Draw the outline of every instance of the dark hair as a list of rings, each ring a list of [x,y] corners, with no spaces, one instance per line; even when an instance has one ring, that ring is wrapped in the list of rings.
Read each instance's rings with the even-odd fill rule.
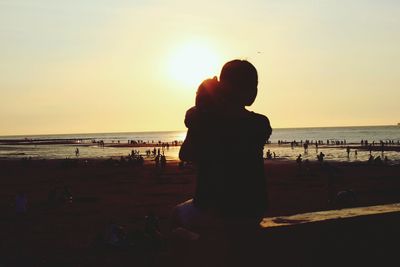
[[[236,104],[243,106],[250,106],[254,101],[256,97],[257,93],[258,76],[256,68],[251,63],[246,60],[240,60],[236,59],[228,62],[224,65],[221,71],[220,76],[220,82],[227,100]]]
[[[219,92],[218,91],[219,83],[216,76],[215,78],[204,80],[200,85],[196,93],[196,97],[195,104],[198,109],[203,111],[215,109],[220,100]]]

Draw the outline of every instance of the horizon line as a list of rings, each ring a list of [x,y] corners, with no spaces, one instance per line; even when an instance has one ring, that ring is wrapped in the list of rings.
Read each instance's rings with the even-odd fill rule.
[[[137,133],[145,133],[166,132],[178,132],[187,131],[187,129],[183,129],[185,130],[161,130],[155,131],[157,130],[145,131],[133,131],[111,132],[103,132],[73,133],[53,133],[31,134],[12,134],[4,135],[0,134],[0,137],[4,137],[25,136],[33,136],[54,135],[80,135],[101,134],[116,134]],[[339,128],[360,127],[381,127],[394,126],[398,126],[398,124],[392,124],[388,125],[360,125],[338,126],[312,126],[290,127],[277,127],[272,129],[305,129],[326,128]]]

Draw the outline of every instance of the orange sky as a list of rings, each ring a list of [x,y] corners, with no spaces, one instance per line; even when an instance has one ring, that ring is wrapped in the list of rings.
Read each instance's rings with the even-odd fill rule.
[[[27,134],[184,130],[183,119],[186,109],[193,105],[197,85],[202,79],[218,74],[224,62],[237,58],[250,60],[259,70],[259,94],[255,103],[250,109],[268,116],[273,127],[336,126],[349,125],[385,125],[400,122],[400,110],[398,106],[400,78],[400,36],[398,32],[400,24],[400,4],[395,1],[352,1],[346,4],[331,0],[319,1],[228,1],[192,3],[187,1],[93,1],[57,1],[43,0],[33,1],[12,0],[0,2],[0,89],[2,94],[0,109],[0,135]]]

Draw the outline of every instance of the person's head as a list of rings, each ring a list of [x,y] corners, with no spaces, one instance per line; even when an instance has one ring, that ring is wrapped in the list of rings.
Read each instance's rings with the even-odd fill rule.
[[[232,104],[240,106],[250,106],[254,101],[257,95],[258,76],[256,68],[252,64],[246,60],[233,60],[226,63],[223,67],[220,74],[220,82],[222,90],[226,100]]]
[[[207,79],[202,82],[198,88],[196,95],[195,103],[196,107],[202,110],[209,110],[215,108],[219,100],[218,87],[219,83],[216,76],[212,79]]]

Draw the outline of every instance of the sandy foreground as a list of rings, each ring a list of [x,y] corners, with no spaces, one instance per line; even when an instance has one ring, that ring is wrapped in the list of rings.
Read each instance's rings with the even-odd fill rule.
[[[164,170],[156,169],[152,161],[146,161],[143,167],[98,160],[68,160],[34,160],[29,162],[17,160],[2,160],[0,164],[0,266],[246,266],[275,264],[279,266],[346,265],[376,265],[396,260],[396,247],[389,244],[400,239],[400,215],[396,213],[385,214],[267,229],[245,229],[239,224],[230,224],[223,229],[215,229],[203,235],[196,241],[178,239],[169,233],[169,217],[174,206],[192,197],[195,186],[195,168],[191,166],[181,169],[176,161],[169,161]],[[400,166],[370,165],[363,163],[331,163],[324,165],[313,162],[299,169],[294,161],[266,161],[265,165],[268,183],[269,199],[269,210],[267,216],[277,216],[332,209],[345,205],[364,206],[400,202]],[[129,244],[122,246],[111,246],[104,241],[110,221],[123,227],[129,238]],[[158,216],[163,237],[161,241],[150,240],[144,233],[145,216],[152,212]],[[25,192],[28,201],[26,214],[15,214],[15,197],[20,192]],[[49,195],[55,187],[59,196],[66,185],[72,196],[72,202],[64,201],[49,202]],[[339,202],[335,196],[342,190],[353,190],[355,198],[347,202]]]

